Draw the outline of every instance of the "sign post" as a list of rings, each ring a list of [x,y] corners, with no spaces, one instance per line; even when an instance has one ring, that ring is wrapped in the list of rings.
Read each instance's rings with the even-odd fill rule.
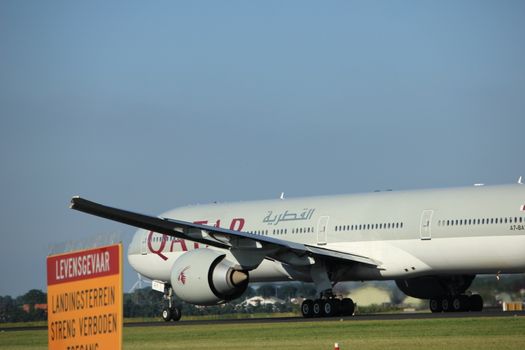
[[[48,349],[88,350],[122,349],[122,341],[123,309],[122,292],[122,243],[109,246],[49,256],[47,260],[48,302]]]

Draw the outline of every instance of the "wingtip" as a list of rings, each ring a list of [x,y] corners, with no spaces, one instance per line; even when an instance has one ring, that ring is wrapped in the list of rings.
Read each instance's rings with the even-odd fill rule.
[[[74,209],[76,200],[80,199],[81,197],[77,195],[78,196],[74,196],[71,198],[69,207],[70,209]]]

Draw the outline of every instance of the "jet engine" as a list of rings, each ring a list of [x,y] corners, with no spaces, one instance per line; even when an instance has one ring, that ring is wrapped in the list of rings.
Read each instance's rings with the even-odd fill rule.
[[[470,286],[476,275],[454,275],[452,276],[426,276],[402,280],[396,280],[396,284],[401,291],[408,295],[416,298],[425,299],[437,298],[447,296],[451,296],[463,294]]]
[[[247,289],[249,278],[248,272],[239,269],[237,264],[226,259],[224,253],[206,248],[202,248],[185,253],[178,258],[173,265],[171,272],[171,285],[176,295],[182,300],[193,304],[202,305],[214,305],[223,303],[234,299],[240,296]]]

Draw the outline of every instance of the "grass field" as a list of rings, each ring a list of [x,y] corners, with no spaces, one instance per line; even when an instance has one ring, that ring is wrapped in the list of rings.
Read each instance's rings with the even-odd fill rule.
[[[297,322],[266,324],[229,324],[124,328],[124,349],[302,349],[333,349],[334,342],[338,342],[342,350],[353,349],[392,349],[422,349],[426,350],[437,349],[523,349],[525,345],[525,317],[516,317],[494,318],[435,319],[415,320],[360,321]],[[0,349],[47,349],[47,331],[14,331],[0,333]]]

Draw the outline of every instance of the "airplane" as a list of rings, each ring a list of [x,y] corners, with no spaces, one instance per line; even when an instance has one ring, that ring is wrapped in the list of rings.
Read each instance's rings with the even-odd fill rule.
[[[250,282],[304,281],[314,283],[318,297],[314,300],[306,299],[301,306],[302,317],[328,317],[338,315],[348,316],[354,313],[355,305],[351,298],[341,298],[333,294],[334,284],[346,281],[394,280],[403,293],[413,297],[428,300],[431,312],[481,311],[484,305],[481,296],[467,291],[477,274],[525,273],[525,188],[519,179],[517,184],[402,191],[379,191],[361,194],[323,196],[267,200],[188,206],[177,208],[156,217],[105,206],[79,197],[72,197],[71,208],[83,212],[137,227],[128,251],[128,261],[137,272],[152,280],[153,289],[163,292],[166,303],[161,316],[166,321],[181,319],[181,312],[173,303],[174,294],[182,301],[198,305],[215,305],[236,299],[243,294]]]

